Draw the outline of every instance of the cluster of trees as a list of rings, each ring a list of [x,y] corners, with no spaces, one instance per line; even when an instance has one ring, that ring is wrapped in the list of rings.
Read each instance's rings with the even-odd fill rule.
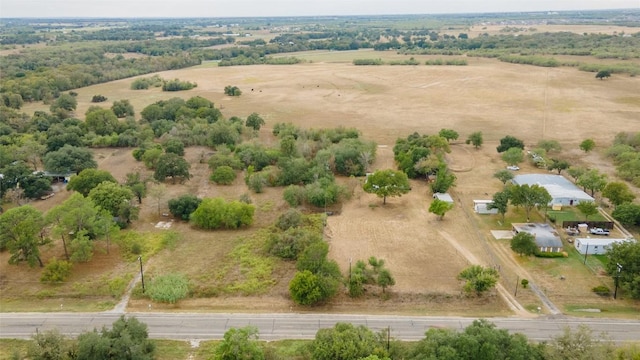
[[[487,207],[489,209],[497,209],[498,213],[502,215],[503,219],[508,209],[508,205],[520,206],[525,210],[527,221],[529,221],[531,210],[537,207],[547,207],[552,198],[551,196],[545,188],[535,184],[531,186],[527,184],[518,185],[510,184],[501,191],[494,194],[492,201]],[[496,177],[502,177],[501,174],[509,174],[506,172],[501,172],[496,173]],[[509,176],[505,176],[502,178],[506,178]]]
[[[459,135],[455,130],[447,129],[443,129],[436,135],[421,135],[417,133],[413,133],[405,139],[397,139],[394,149],[394,157],[399,169],[403,171],[409,178],[418,178],[423,176],[430,181],[430,176],[434,175],[435,179],[429,184],[433,193],[446,193],[448,189],[454,185],[456,178],[449,170],[444,159],[444,154],[450,152],[449,141],[457,139]]]
[[[29,345],[26,356],[30,359],[39,360],[55,359],[62,360],[85,360],[130,359],[151,360],[156,358],[157,351],[155,343],[149,339],[147,325],[132,317],[127,318],[123,315],[113,323],[111,329],[104,327],[99,331],[95,330],[79,334],[76,339],[72,339],[62,334],[57,330],[38,332],[32,336],[32,341]],[[21,354],[14,352],[14,358],[22,358]]]
[[[567,327],[562,334],[547,342],[533,343],[520,333],[511,334],[506,330],[498,328],[486,319],[475,320],[461,331],[450,329],[429,329],[418,342],[404,342],[393,338],[388,328],[376,333],[364,325],[356,326],[350,323],[337,323],[332,327],[319,330],[311,343],[302,347],[294,354],[288,354],[302,359],[325,360],[342,359],[346,360],[421,359],[468,360],[475,359],[530,359],[534,360],[587,359],[600,360],[616,358],[623,359],[631,359],[639,353],[637,347],[629,346],[617,347],[603,336],[596,336],[588,326],[580,326],[574,330]],[[215,349],[213,358],[222,360],[241,359],[277,359],[269,347],[268,343],[260,342],[257,328],[250,326],[242,328],[232,328],[226,332],[222,341]]]
[[[25,205],[12,208],[0,215],[0,251],[9,251],[11,265],[25,262],[32,267],[37,265],[44,267],[41,281],[46,282],[63,282],[69,276],[74,263],[91,261],[96,242],[100,239],[105,240],[108,253],[111,239],[117,236],[119,228],[124,228],[137,218],[139,209],[135,201],[141,202],[146,193],[146,181],[137,173],[129,173],[124,184],[119,184],[109,172],[89,168],[82,171],[69,182],[68,189],[75,192],[62,203],[43,213],[29,205]],[[41,248],[59,239],[63,243],[64,259],[52,258],[46,266],[41,259]]]
[[[387,287],[395,285],[395,280],[390,271],[385,266],[385,261],[372,256],[366,262],[362,260],[357,260],[352,270],[350,267],[347,283],[348,292],[351,297],[359,297],[365,294],[366,289],[366,285],[376,285],[380,287],[384,293]]]

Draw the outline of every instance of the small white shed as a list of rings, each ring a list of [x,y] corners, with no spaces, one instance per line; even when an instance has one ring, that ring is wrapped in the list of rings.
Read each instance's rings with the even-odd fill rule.
[[[434,193],[433,196],[434,199],[438,199],[446,202],[452,204],[454,203],[454,201],[450,195],[451,194],[445,193]]]
[[[574,245],[580,254],[597,255],[606,254],[611,245],[628,241],[633,241],[629,239],[613,238],[575,238]]]
[[[488,204],[492,203],[494,201],[492,200],[473,200],[474,206],[474,211],[479,214],[496,214],[498,213],[498,209],[489,209],[487,208]]]

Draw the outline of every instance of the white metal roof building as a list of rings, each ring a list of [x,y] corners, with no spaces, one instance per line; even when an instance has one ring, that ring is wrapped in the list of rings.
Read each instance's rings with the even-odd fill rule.
[[[531,186],[534,185],[538,185],[545,188],[551,196],[552,200],[548,205],[559,204],[570,206],[576,205],[580,202],[593,202],[594,198],[590,196],[564,177],[560,175],[542,174],[524,174],[515,176],[512,180],[513,183],[517,185],[522,185],[527,184]]]
[[[576,238],[574,244],[575,248],[577,249],[580,254],[590,254],[588,255],[606,254],[611,245],[616,243],[620,243],[633,240],[629,239],[613,238]]]
[[[454,203],[454,201],[450,194],[446,193],[434,193],[433,196],[434,199],[438,199],[446,202],[452,204]]]

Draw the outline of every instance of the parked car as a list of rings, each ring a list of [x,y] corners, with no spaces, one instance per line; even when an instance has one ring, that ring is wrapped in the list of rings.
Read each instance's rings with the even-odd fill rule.
[[[596,235],[600,235],[609,236],[610,233],[609,230],[600,228],[591,228],[590,231],[590,233]]]
[[[510,165],[506,167],[508,170],[517,171],[521,169],[518,166],[514,165]]]

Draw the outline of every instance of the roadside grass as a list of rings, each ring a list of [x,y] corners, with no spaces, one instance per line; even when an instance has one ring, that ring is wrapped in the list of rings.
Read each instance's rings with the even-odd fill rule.
[[[156,353],[155,360],[160,360],[189,359],[193,349],[190,343],[186,341],[166,340],[160,340],[158,339],[153,341],[156,346]]]
[[[28,347],[31,341],[30,340],[16,339],[0,339],[0,360],[20,359],[24,358],[20,355],[26,355]]]
[[[640,319],[640,307],[638,304],[628,300],[620,299],[621,295],[619,290],[618,297],[619,303],[610,305],[598,303],[565,304],[563,309],[567,315],[606,318]],[[585,311],[585,309],[598,309],[600,312],[593,312]]]
[[[277,341],[261,341],[259,342],[262,347],[267,358],[280,359],[300,360],[309,358],[309,346],[313,340],[279,340]],[[193,353],[191,359],[196,360],[212,359],[216,349],[221,342],[217,340],[214,341],[206,341],[200,342],[199,347]]]

